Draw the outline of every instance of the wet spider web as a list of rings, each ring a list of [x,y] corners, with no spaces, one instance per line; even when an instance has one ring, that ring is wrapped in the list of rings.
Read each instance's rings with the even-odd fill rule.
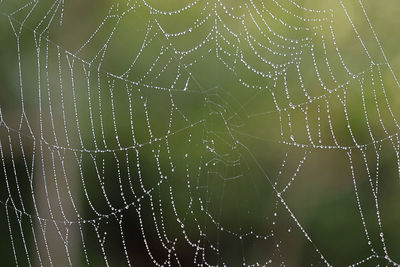
[[[330,3],[271,0],[267,1],[101,1],[4,1],[0,3],[2,40],[12,45],[2,45],[2,72],[0,110],[0,131],[2,227],[2,246],[10,247],[6,258],[21,266],[70,266],[74,265],[115,266],[238,266],[343,266],[397,266],[399,243],[396,197],[399,187],[399,123],[394,99],[400,86],[362,0]]]

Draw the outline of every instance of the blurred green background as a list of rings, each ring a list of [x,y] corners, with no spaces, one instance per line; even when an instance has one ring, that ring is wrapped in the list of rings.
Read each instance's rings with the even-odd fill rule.
[[[218,265],[323,266],[327,265],[394,266],[400,261],[399,168],[399,86],[394,75],[400,70],[397,30],[399,22],[400,3],[394,0],[292,1],[76,1],[4,1],[0,1],[0,142],[1,146],[0,199],[2,204],[0,254],[7,266],[52,266],[126,266],[170,265],[175,266]],[[360,3],[364,6],[374,30],[370,26]]]

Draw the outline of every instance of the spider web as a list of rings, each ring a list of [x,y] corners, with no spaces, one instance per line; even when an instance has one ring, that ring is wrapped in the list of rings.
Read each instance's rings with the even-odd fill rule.
[[[399,124],[394,100],[400,85],[385,53],[362,0],[327,3],[320,1],[301,3],[293,0],[249,1],[74,1],[4,1],[0,2],[2,43],[1,54],[0,130],[2,229],[1,245],[9,262],[13,259],[18,266],[71,266],[75,265],[114,266],[238,266],[344,266],[398,266],[399,235],[397,207],[399,183]]]

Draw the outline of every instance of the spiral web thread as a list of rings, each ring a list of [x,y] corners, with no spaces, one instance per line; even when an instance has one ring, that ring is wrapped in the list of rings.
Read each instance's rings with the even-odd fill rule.
[[[152,1],[116,1],[108,3],[108,10],[94,11],[86,23],[93,26],[85,37],[70,35],[64,39],[59,35],[70,14],[79,11],[79,5],[56,1],[4,1],[0,2],[1,26],[13,39],[11,71],[18,82],[5,89],[15,92],[16,103],[2,101],[0,113],[1,197],[7,223],[2,229],[4,237],[7,230],[16,265],[65,266],[79,264],[140,265],[144,259],[158,266],[217,265],[230,265],[232,257],[225,251],[231,241],[240,245],[240,264],[258,266],[285,266],[286,247],[291,234],[302,237],[316,256],[309,261],[317,265],[333,265],[334,260],[305,228],[287,198],[313,154],[338,151],[344,159],[352,182],[358,219],[361,224],[369,254],[348,264],[352,266],[367,264],[374,259],[384,259],[388,266],[397,266],[385,239],[379,191],[383,178],[381,163],[386,154],[395,159],[394,167],[399,171],[399,125],[390,96],[400,86],[362,1],[351,2],[353,8],[361,13],[365,21],[362,30],[353,19],[345,1],[339,0],[337,4],[352,29],[351,35],[360,47],[358,56],[367,62],[359,72],[350,67],[337,42],[335,25],[336,13],[333,9],[312,9],[293,0],[245,1],[239,4],[232,1],[194,1],[177,4],[177,9]],[[230,223],[224,204],[229,184],[240,182],[266,188],[272,197],[258,199],[270,206],[261,228],[248,222]],[[278,165],[269,167],[251,145],[253,143],[279,147],[283,153]],[[216,63],[220,72],[225,73],[238,89],[233,92],[230,86],[209,77],[199,67]],[[368,184],[374,219],[367,218],[358,184],[363,178]],[[277,229],[281,213],[290,222],[284,237]],[[251,242],[267,248],[255,256],[246,249]],[[258,210],[238,205],[243,217]],[[371,224],[375,224],[379,238],[378,245],[372,237]],[[260,123],[268,126],[255,131],[251,125]],[[68,38],[77,39],[78,47],[67,43]],[[8,104],[16,107],[12,115],[6,112]],[[122,58],[115,56],[119,49],[127,54]],[[358,116],[352,112],[353,105],[359,108]],[[254,182],[250,176],[263,177]],[[256,99],[268,99],[260,105]],[[289,160],[295,165],[289,172]]]

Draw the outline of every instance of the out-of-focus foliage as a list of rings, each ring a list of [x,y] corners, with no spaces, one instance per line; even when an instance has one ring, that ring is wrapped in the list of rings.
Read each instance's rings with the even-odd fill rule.
[[[360,262],[362,267],[400,262],[399,163],[399,88],[395,76],[400,70],[397,27],[400,23],[400,4],[396,1],[322,1],[176,1],[43,1],[31,2],[2,0],[0,4],[0,139],[1,147],[0,178],[1,228],[0,254],[11,264],[15,254],[19,265],[69,265],[118,266],[122,265],[147,266],[153,263],[188,266],[207,263],[232,266],[268,263],[272,266],[348,265]]]

